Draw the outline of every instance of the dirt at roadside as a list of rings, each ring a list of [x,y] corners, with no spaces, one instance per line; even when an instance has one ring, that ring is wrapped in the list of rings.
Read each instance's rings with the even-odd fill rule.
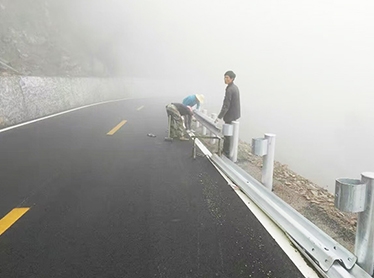
[[[340,244],[353,253],[354,249],[355,234],[357,223],[357,214],[346,213],[338,210],[334,205],[334,195],[330,193],[325,189],[312,182],[289,169],[287,165],[275,162],[274,168],[273,185],[273,193],[292,206],[296,210],[330,236]],[[262,157],[255,156],[251,152],[251,145],[240,140],[238,150],[238,159],[236,164],[259,181],[261,180]],[[212,152],[216,152],[217,146],[210,144],[208,140],[205,140],[205,144]]]

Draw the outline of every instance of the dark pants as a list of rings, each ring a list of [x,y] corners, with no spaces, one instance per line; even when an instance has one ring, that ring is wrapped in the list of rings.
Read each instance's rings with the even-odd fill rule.
[[[227,156],[228,158],[230,154],[230,148],[231,140],[232,136],[225,136],[224,139],[223,150],[223,154]],[[225,124],[232,124],[232,122],[225,122]]]

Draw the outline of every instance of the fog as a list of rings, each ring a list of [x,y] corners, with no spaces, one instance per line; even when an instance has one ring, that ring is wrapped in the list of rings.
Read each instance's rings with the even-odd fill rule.
[[[62,5],[66,28],[83,41],[88,49],[105,58],[117,75],[169,80],[170,84],[165,90],[175,90],[175,98],[169,101],[181,101],[181,95],[203,93],[206,97],[205,107],[211,112],[219,112],[224,95],[223,73],[227,70],[233,70],[237,75],[235,82],[240,89],[242,102],[241,139],[250,143],[252,138],[261,137],[267,132],[277,134],[276,160],[286,164],[293,170],[332,192],[336,177],[360,178],[361,171],[374,171],[374,53],[374,1],[325,0],[303,1],[262,1],[234,0],[230,1],[204,0],[177,1],[173,0],[101,1],[86,1],[55,2],[54,8],[60,11]],[[164,91],[158,90],[153,95],[162,95]]]

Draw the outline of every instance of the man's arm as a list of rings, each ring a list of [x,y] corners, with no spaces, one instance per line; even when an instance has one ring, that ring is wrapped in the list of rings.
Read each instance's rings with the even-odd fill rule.
[[[226,92],[224,100],[223,105],[220,112],[218,116],[218,119],[222,119],[225,115],[230,107],[232,98],[232,94],[231,90],[228,89]]]

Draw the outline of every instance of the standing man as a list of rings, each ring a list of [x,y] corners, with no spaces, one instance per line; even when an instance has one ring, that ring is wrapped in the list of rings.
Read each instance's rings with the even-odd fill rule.
[[[167,105],[166,104],[166,109],[168,117],[169,115],[171,116],[170,129],[170,136],[173,138],[178,138],[182,141],[185,141],[190,139],[184,137],[184,130],[183,121],[182,117],[185,117],[186,127],[189,131],[191,128],[191,119],[193,114],[191,106],[187,106],[181,103],[172,103]]]
[[[220,119],[224,118],[223,119],[226,124],[230,124],[240,118],[241,115],[240,110],[240,95],[238,87],[234,83],[236,76],[233,71],[227,71],[224,75],[224,81],[227,85],[224,99],[222,107],[217,119],[216,122]],[[230,148],[231,136],[225,136],[223,149],[223,153],[228,157],[229,156]]]
[[[199,110],[200,106],[204,101],[204,95],[200,94],[193,94],[195,95],[190,95],[185,98],[182,103],[187,106],[188,106],[192,107],[196,105],[196,109]]]

